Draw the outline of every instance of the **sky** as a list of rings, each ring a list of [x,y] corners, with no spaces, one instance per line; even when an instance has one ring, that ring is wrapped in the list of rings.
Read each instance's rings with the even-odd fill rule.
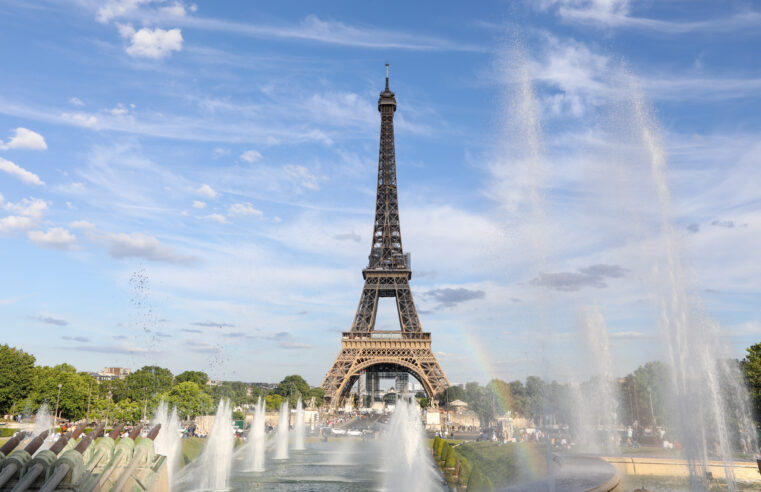
[[[485,2],[383,2],[383,7],[355,2],[235,2],[139,0],[0,0],[0,246],[0,341],[34,354],[39,364],[73,363],[80,371],[159,364],[174,371],[204,370],[214,379],[275,382],[294,372],[319,385],[340,349],[340,332],[349,330],[357,306],[370,247],[377,166],[379,119],[376,106],[387,62],[398,105],[395,118],[396,152],[403,245],[412,255],[412,289],[424,330],[432,333],[434,351],[451,382],[524,379],[530,373],[562,380],[588,375],[580,363],[599,340],[583,341],[589,308],[603,314],[616,374],[622,376],[646,361],[664,357],[653,275],[659,268],[657,187],[642,149],[631,143],[639,121],[652,129],[665,156],[671,207],[665,211],[678,243],[692,309],[720,326],[721,339],[735,358],[761,339],[761,261],[761,7],[749,1],[556,0]],[[396,329],[393,299],[383,299],[376,328]]]

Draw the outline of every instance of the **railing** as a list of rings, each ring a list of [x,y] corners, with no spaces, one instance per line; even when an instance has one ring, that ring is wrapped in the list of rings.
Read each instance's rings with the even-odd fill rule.
[[[374,330],[369,332],[343,332],[341,337],[345,340],[368,339],[389,339],[393,340],[397,339],[430,340],[431,336],[430,332],[411,332],[407,333],[400,331],[394,331]]]

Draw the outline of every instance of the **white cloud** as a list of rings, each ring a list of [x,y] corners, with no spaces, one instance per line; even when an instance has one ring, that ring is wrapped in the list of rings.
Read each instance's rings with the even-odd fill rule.
[[[250,163],[254,163],[262,158],[262,154],[259,152],[255,150],[247,150],[240,156],[243,160]]]
[[[115,116],[120,116],[129,113],[129,109],[122,103],[117,103],[117,105],[113,108],[107,111],[111,114]]]
[[[249,216],[253,215],[255,216],[262,217],[263,216],[263,212],[253,207],[252,203],[237,203],[230,206],[228,211],[228,215],[233,216],[238,215]]]
[[[224,224],[228,223],[228,222],[225,216],[220,214],[212,214],[202,217],[219,223]]]
[[[18,203],[6,202],[2,207],[14,214],[0,219],[0,234],[10,234],[16,231],[30,229],[37,226],[47,208],[47,204],[44,200],[38,199],[24,199]]]
[[[47,145],[43,137],[39,134],[31,130],[20,127],[15,129],[15,134],[7,144],[3,144],[0,140],[0,149],[16,149],[39,150],[47,150]]]
[[[0,158],[0,171],[3,171],[17,178],[26,183],[40,186],[45,184],[37,175],[24,169],[12,162],[2,158]]]
[[[69,99],[69,101],[70,103],[77,106],[84,106],[85,103],[79,98],[77,97],[73,97]]]
[[[196,192],[211,199],[215,198],[217,196],[217,192],[211,188],[212,187],[207,184],[202,184],[197,190],[196,188]]]
[[[125,51],[132,57],[142,57],[154,59],[160,59],[171,54],[172,51],[181,51],[183,41],[181,30],[177,28],[166,30],[159,28],[152,29],[144,27],[137,31],[129,24],[118,25],[120,34],[124,38],[130,42]]]
[[[67,230],[60,227],[49,228],[47,232],[37,231],[30,231],[26,234],[31,241],[40,246],[54,249],[67,250],[75,248],[76,244],[76,237]]]
[[[160,12],[166,15],[176,17],[184,17],[187,13],[186,7],[180,2],[175,2],[174,4],[160,8]],[[193,5],[190,8],[191,11],[195,11],[197,6]]]
[[[115,258],[141,258],[152,261],[175,263],[186,263],[192,261],[194,258],[176,253],[174,249],[161,243],[158,239],[152,236],[141,233],[116,233],[112,234],[106,234],[98,239],[106,246],[110,255]]]
[[[542,8],[557,7],[556,13],[566,22],[595,25],[605,28],[625,28],[636,29],[673,34],[682,34],[696,32],[734,32],[744,29],[757,29],[761,24],[761,14],[751,10],[744,10],[729,16],[713,18],[706,20],[684,21],[675,21],[629,16],[631,0],[544,0],[539,4]]]
[[[93,115],[82,113],[62,113],[61,118],[79,126],[91,128],[95,127],[98,123],[98,119]]]
[[[116,18],[121,17],[139,8],[140,4],[149,4],[156,0],[107,0],[99,7],[96,13],[96,21],[103,23],[107,23]]]
[[[194,208],[198,209],[202,209],[206,207],[207,205],[206,203],[202,201],[194,200],[192,206]]]
[[[295,180],[303,187],[312,190],[318,189],[318,178],[305,167],[301,165],[292,165],[290,164],[283,167],[283,169],[287,175]]]
[[[84,220],[78,220],[80,221],[75,221],[70,223],[69,226],[72,228],[76,229],[93,230],[95,227],[95,225],[88,221]]]

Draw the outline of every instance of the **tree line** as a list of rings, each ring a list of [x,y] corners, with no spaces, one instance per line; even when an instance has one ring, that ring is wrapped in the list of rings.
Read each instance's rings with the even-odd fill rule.
[[[200,371],[187,371],[174,375],[169,369],[156,366],[145,366],[121,379],[99,381],[88,372],[78,372],[74,366],[65,363],[54,366],[38,366],[34,356],[9,345],[0,345],[0,414],[28,414],[36,412],[42,404],[47,404],[50,412],[54,413],[57,399],[60,418],[77,421],[87,417],[92,421],[106,418],[107,412],[111,421],[137,422],[144,417],[150,418],[162,399],[176,407],[181,418],[192,418],[199,415],[214,413],[221,397],[228,398],[234,407],[255,404],[261,395],[268,410],[277,410],[286,399],[294,407],[299,396],[306,402],[314,396],[317,406],[322,405],[324,392],[320,387],[310,387],[302,377],[297,375],[286,376],[273,390],[237,381],[225,381],[210,386],[208,374]]]
[[[45,402],[53,412],[61,383],[59,417],[74,421],[90,416],[90,420],[103,419],[108,411],[111,419],[135,422],[145,416],[149,418],[162,398],[176,406],[181,418],[192,418],[198,415],[213,413],[220,399],[229,398],[234,407],[255,403],[261,395],[268,410],[277,410],[286,399],[293,407],[300,396],[305,402],[314,397],[318,406],[322,405],[324,393],[321,387],[312,387],[299,375],[288,376],[271,390],[241,382],[227,381],[210,386],[208,375],[200,371],[185,371],[174,376],[169,369],[156,366],[145,366],[121,379],[99,381],[88,372],[78,372],[73,365],[36,366],[34,356],[14,347],[0,344],[0,414],[34,412]],[[536,425],[551,424],[573,425],[578,401],[594,402],[599,396],[600,381],[592,379],[576,386],[529,376],[525,381],[493,379],[483,386],[476,382],[451,387],[437,396],[439,404],[444,406],[458,399],[466,402],[485,426],[505,412],[532,420]],[[619,422],[625,424],[674,426],[672,377],[668,365],[656,361],[644,364],[628,375],[614,382],[613,392]],[[761,343],[749,347],[743,360],[724,361],[730,372],[741,374],[749,395],[755,422],[761,417]],[[738,418],[737,402],[728,397],[724,404],[731,418]],[[730,388],[730,381],[719,384],[723,388]],[[593,413],[597,407],[591,404],[588,411]]]
[[[586,421],[603,420],[602,415],[598,416],[601,385],[609,383],[618,422],[624,425],[653,426],[676,427],[678,423],[673,420],[676,414],[671,370],[668,365],[658,361],[652,361],[640,366],[631,373],[614,381],[603,382],[596,377],[577,385],[544,380],[535,376],[528,376],[524,382],[519,380],[508,382],[498,379],[493,379],[483,386],[476,382],[470,382],[460,386],[452,386],[438,396],[439,405],[444,406],[456,400],[462,400],[477,414],[483,425],[488,425],[505,412],[510,411],[512,415],[529,419],[539,426],[547,424],[575,425],[580,405],[586,413]],[[738,423],[742,413],[741,403],[731,391],[736,382],[728,380],[736,375],[747,390],[753,418],[757,426],[761,420],[761,343],[748,347],[745,359],[720,361],[725,369],[720,376],[719,387],[723,389],[723,406],[731,422]]]

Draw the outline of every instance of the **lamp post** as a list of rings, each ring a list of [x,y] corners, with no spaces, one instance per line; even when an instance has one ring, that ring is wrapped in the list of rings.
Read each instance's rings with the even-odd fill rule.
[[[110,403],[112,395],[111,391],[108,391],[107,396],[107,411],[105,420],[104,433],[107,428],[110,409]]]
[[[147,401],[147,389],[145,388],[143,388],[144,392],[144,404],[142,421],[144,422],[146,421]]]
[[[62,386],[63,385],[59,383],[57,386],[58,390],[57,394],[56,407],[55,413],[54,415],[55,419],[54,422],[54,427],[56,423],[57,425],[58,415],[59,404],[60,398],[60,394]]]
[[[656,419],[654,415],[653,404],[651,387],[648,386],[649,399],[650,403],[652,420],[653,420],[653,425],[654,431],[657,424]]]

